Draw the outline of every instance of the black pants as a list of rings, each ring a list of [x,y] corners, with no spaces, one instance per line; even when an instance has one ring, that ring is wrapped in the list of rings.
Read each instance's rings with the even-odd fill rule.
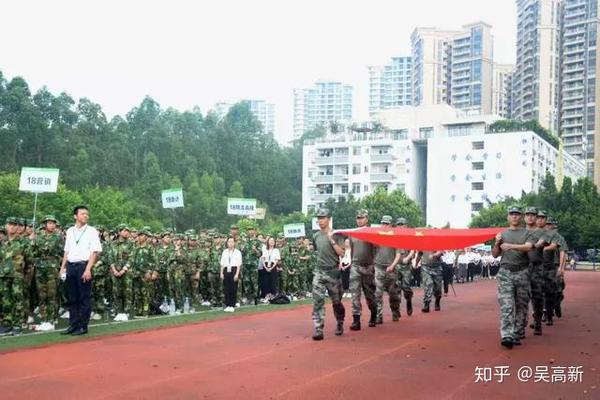
[[[82,281],[82,276],[86,268],[87,262],[69,263],[67,265],[67,282],[68,292],[69,324],[71,328],[76,329],[82,328],[87,329],[91,313],[91,298],[92,280],[85,282]]]
[[[467,267],[467,282],[473,282],[476,268],[475,264],[471,263],[469,263]]]
[[[267,292],[268,294],[267,287],[268,289],[267,282],[267,272],[264,268],[258,270],[258,276],[259,292],[259,296],[261,299],[266,297]]]
[[[279,272],[278,272],[276,267],[269,271],[266,271],[266,294],[276,295],[279,291]]]
[[[443,288],[444,294],[447,294],[448,292],[449,285],[453,282],[454,270],[453,265],[444,263],[442,266],[443,270]]]
[[[237,267],[232,267],[229,273],[226,268],[223,273],[224,278],[223,282],[225,303],[225,307],[235,307],[236,303],[236,297],[238,286],[238,281],[235,281],[234,278],[237,272]]]
[[[344,292],[349,292],[349,286],[350,272],[350,268],[345,269],[347,270],[342,270],[341,272],[342,288]]]

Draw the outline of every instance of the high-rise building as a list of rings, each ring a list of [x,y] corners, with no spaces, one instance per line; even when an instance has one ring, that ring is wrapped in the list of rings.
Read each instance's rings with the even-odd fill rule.
[[[505,119],[512,119],[512,113],[513,103],[512,96],[512,79],[515,65],[511,64],[504,64],[494,63],[493,70],[493,81],[492,86],[493,90],[492,97],[492,108],[491,113],[499,116]]]
[[[600,65],[597,55],[597,37],[600,21],[598,17],[598,0],[563,0],[562,37],[561,92],[560,101],[560,132],[565,150],[569,153],[586,161],[588,176],[595,178],[596,184],[600,185],[600,140],[595,137],[598,127],[599,117],[596,102],[599,87],[596,83]]]
[[[439,30],[435,28],[416,28],[411,37],[413,68],[413,105],[451,104],[455,107],[469,112],[490,114],[492,109],[493,40],[491,33],[491,26],[483,22],[479,22],[463,26],[461,30],[453,31]]]
[[[244,99],[239,101],[248,105],[249,109],[254,116],[261,124],[263,128],[263,132],[273,135],[275,134],[275,105],[262,100],[250,99]],[[233,104],[225,102],[215,103],[213,110],[221,119],[226,115]]]
[[[352,86],[333,81],[317,81],[312,88],[294,89],[294,122],[293,126],[294,132],[294,139],[300,138],[306,131],[321,125],[325,126],[331,122],[348,123],[352,118]]]
[[[542,126],[554,132],[558,132],[558,106],[559,92],[558,88],[560,66],[561,10],[562,0],[517,0],[517,51],[515,72],[513,76],[513,97],[514,103],[513,118],[519,120],[538,120]]]
[[[412,105],[412,61],[411,57],[393,57],[390,64],[368,67],[369,75],[369,113],[371,117],[378,111],[383,109],[409,105]]]
[[[490,114],[492,109],[492,92],[493,50],[493,38],[491,34],[491,25],[482,22],[462,26],[463,31],[453,36],[450,49],[450,81],[448,87],[449,103],[456,108],[475,113]]]

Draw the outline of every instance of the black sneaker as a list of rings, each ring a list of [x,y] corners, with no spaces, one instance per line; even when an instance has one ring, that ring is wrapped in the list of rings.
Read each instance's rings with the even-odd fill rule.
[[[376,320],[376,324],[381,325],[379,324],[383,324],[383,317],[377,317]]]
[[[315,333],[314,335],[313,333],[312,339],[315,341],[320,341],[324,339],[324,337],[323,333]]]
[[[423,307],[421,311],[424,313],[429,313],[430,311],[430,307],[429,303],[424,303]]]
[[[371,315],[368,326],[371,327],[376,327],[377,323],[376,313],[372,312]]]
[[[542,326],[541,321],[536,321],[534,325],[534,335],[540,336],[541,334],[542,336]]]
[[[409,299],[408,298],[406,307],[407,313],[409,316],[412,315],[413,312],[412,303],[411,299]]]
[[[557,304],[555,308],[555,314],[557,318],[561,318],[562,317],[562,313],[561,306],[560,304]]]
[[[546,325],[549,326],[553,326],[553,318],[549,316],[546,319]]]
[[[518,339],[513,339],[513,346],[520,346],[521,344],[521,343],[520,339],[516,338]]]
[[[502,338],[501,343],[502,346],[508,349],[512,349],[513,345],[513,341],[512,338]]]
[[[441,304],[440,306],[441,298],[437,297],[439,298],[436,298],[435,302],[435,306],[434,307],[435,311],[440,311],[441,309]]]
[[[399,321],[400,317],[400,313],[398,312],[396,312],[392,314],[392,321],[395,322]]]

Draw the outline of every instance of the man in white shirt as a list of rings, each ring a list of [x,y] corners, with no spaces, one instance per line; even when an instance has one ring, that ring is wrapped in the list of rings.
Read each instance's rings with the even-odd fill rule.
[[[74,208],[75,225],[67,230],[63,258],[60,271],[60,276],[62,280],[66,279],[69,303],[69,328],[60,334],[67,335],[87,335],[91,309],[92,267],[95,263],[97,256],[102,250],[99,235],[96,229],[88,225],[89,214],[87,206],[80,205]]]

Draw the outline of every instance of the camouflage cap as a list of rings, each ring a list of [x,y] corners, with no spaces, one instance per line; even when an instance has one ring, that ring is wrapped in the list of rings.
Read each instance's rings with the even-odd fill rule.
[[[515,213],[522,214],[522,212],[519,206],[515,205],[513,205],[507,208],[509,209],[507,210],[508,214]]]
[[[407,225],[407,220],[403,217],[398,217],[396,221],[396,225]]]
[[[538,210],[537,215],[538,218],[547,218],[547,213],[543,210]]]
[[[17,224],[17,225],[21,226],[25,226],[26,224],[26,222],[24,218],[16,218]]]
[[[232,224],[230,227],[231,230],[238,230],[239,228],[236,224]]]
[[[17,225],[18,223],[17,218],[15,217],[7,217],[5,221],[6,224],[10,224]]]
[[[43,220],[42,218],[42,224],[47,223],[45,222],[51,221],[55,223],[56,225],[58,222],[58,221],[54,215],[49,214],[45,216]]]
[[[393,219],[392,217],[388,215],[383,215],[380,222],[382,224],[392,224]]]
[[[536,207],[526,207],[524,211],[525,214],[532,214],[537,215],[538,213],[538,211]]]
[[[126,224],[122,223],[117,226],[117,231],[119,232],[123,230],[131,231],[130,227]]]
[[[198,235],[194,234],[190,234],[186,236],[188,240],[197,241],[198,239]]]
[[[139,233],[148,236],[152,236],[151,228],[148,226],[143,226],[139,231]]]
[[[368,210],[365,209],[361,209],[357,211],[356,217],[359,218],[368,218]]]
[[[34,223],[33,219],[26,219],[25,221],[25,225],[28,227],[33,227]]]
[[[317,218],[321,218],[330,217],[330,211],[326,208],[322,208],[317,211]]]
[[[547,221],[547,224],[550,225],[558,226],[558,224],[556,220],[554,218],[550,217],[549,217]]]

